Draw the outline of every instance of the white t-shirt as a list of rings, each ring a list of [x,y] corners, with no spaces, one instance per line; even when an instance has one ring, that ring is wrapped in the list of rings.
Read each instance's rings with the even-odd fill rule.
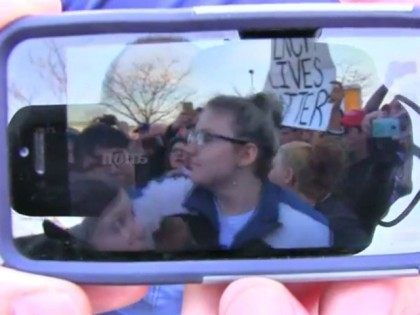
[[[230,248],[233,242],[235,237],[239,231],[241,231],[251,218],[255,212],[255,210],[245,212],[241,214],[235,215],[229,215],[223,214],[218,205],[217,204],[217,208],[219,220],[219,243],[222,247]]]

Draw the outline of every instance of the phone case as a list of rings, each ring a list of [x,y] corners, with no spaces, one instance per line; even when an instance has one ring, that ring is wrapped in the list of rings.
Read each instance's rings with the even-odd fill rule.
[[[55,16],[27,17],[13,23],[0,34],[0,98],[2,102],[0,109],[0,188],[0,203],[2,207],[0,214],[0,252],[5,261],[6,266],[30,272],[60,277],[81,283],[126,284],[149,283],[147,284],[197,282],[210,283],[228,281],[244,276],[259,275],[289,282],[352,279],[359,279],[419,274],[420,253],[371,256],[345,256],[306,258],[197,260],[130,262],[37,261],[26,258],[18,252],[13,243],[12,234],[9,188],[9,171],[7,147],[7,71],[7,58],[14,46],[25,39],[48,36],[63,36],[131,32],[171,32],[241,30],[246,36],[255,38],[264,33],[271,34],[277,29],[300,31],[303,34],[322,27],[381,28],[391,27],[402,28],[420,28],[420,14],[409,6],[393,6],[393,11],[373,6],[370,11],[361,11],[354,7],[346,7],[342,11],[335,6],[324,7],[318,4],[305,11],[293,6],[277,6],[207,7],[173,10],[142,10],[69,13]]]

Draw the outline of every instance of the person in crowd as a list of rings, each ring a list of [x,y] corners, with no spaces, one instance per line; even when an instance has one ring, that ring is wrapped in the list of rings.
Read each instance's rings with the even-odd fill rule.
[[[414,156],[413,151],[414,144],[413,139],[413,132],[411,119],[407,111],[396,97],[390,104],[391,108],[390,116],[398,119],[400,128],[400,133],[398,140],[400,147],[398,154],[402,162],[395,175],[395,184],[392,196],[391,202],[393,202],[401,197],[408,195],[413,189],[412,175],[413,167],[413,160]]]
[[[401,163],[398,166],[394,175],[395,184],[391,199],[391,203],[403,196],[409,194],[412,190],[413,151],[414,145],[411,119],[407,111],[401,103],[399,99],[402,96],[397,96],[388,104],[383,105],[379,111],[374,111],[366,115],[366,117],[363,122],[362,128],[367,132],[372,129],[372,123],[374,119],[381,118],[395,118],[398,122],[399,135],[392,141],[390,147],[393,147],[393,144],[398,144],[397,152],[397,156]]]
[[[340,144],[336,139],[328,138],[322,138],[312,145],[305,142],[299,141],[292,142],[282,145],[278,151],[274,160],[273,167],[269,174],[269,179],[280,186],[289,188],[298,193],[300,197],[304,199],[327,217],[334,235],[334,249],[354,252],[363,249],[368,245],[366,232],[362,228],[356,215],[342,202],[332,193],[333,188],[337,181],[337,179],[344,170],[345,164],[345,153]]]
[[[271,248],[327,247],[330,245],[330,232],[324,216],[315,210],[308,204],[294,195],[269,182],[267,177],[278,146],[275,131],[280,123],[280,104],[268,95],[260,93],[249,97],[219,96],[210,100],[200,115],[196,128],[189,134],[187,150],[191,157],[191,172],[190,177],[193,185],[188,195],[184,196],[182,207],[190,213],[200,214],[207,218],[219,233],[219,243],[222,248],[246,248],[246,243],[261,239]],[[141,219],[143,209],[141,200],[146,194],[146,190],[135,204],[136,213]],[[301,234],[302,226],[312,233]],[[280,219],[279,207],[283,213]]]
[[[169,144],[167,157],[168,161],[168,170],[167,175],[188,174],[189,172],[189,156],[186,148],[187,146],[187,139],[179,137],[174,137]]]
[[[166,157],[166,145],[163,138],[164,129],[162,130],[161,126],[155,125],[143,124],[135,129],[136,136],[131,140],[130,147],[130,151],[136,156],[141,157],[141,162],[135,165],[136,183],[136,188],[141,189],[145,187],[149,181],[163,176],[167,169],[165,161]]]
[[[163,144],[159,142],[159,138],[151,135],[140,140],[130,139],[125,132],[116,127],[112,118],[115,117],[111,115],[106,117],[104,124],[104,117],[101,117],[101,122],[94,122],[82,131],[76,142],[74,148],[76,171],[90,174],[93,176],[99,176],[112,178],[125,188],[130,195],[135,195],[137,190],[141,189],[152,179],[161,177],[165,169],[165,157]]]
[[[128,136],[130,136],[130,128],[127,122],[118,119],[115,115],[111,114],[104,114],[104,115],[97,117],[94,118],[91,123],[92,124],[102,123],[115,128],[123,132]]]
[[[145,186],[150,180],[158,178],[164,175],[166,169],[165,165],[166,151],[166,146],[163,141],[162,137],[158,135],[147,134],[147,135],[143,137],[132,142],[131,148],[134,153],[141,156],[144,156],[144,162],[136,165],[136,182],[138,183],[137,187],[141,188]]]
[[[174,121],[167,128],[164,135],[164,141],[167,145],[174,137],[180,137],[185,138],[189,131],[193,130],[198,120],[199,116],[203,109],[200,107],[193,109],[191,103],[186,103],[191,105],[188,107],[184,106],[180,113]]]
[[[380,220],[388,211],[390,204],[389,202],[391,197],[394,185],[394,177],[395,169],[399,163],[396,152],[381,152],[380,148],[372,137],[371,130],[365,130],[362,126],[366,115],[363,110],[354,110],[345,114],[342,120],[342,123],[345,130],[345,142],[349,156],[349,164],[344,175],[335,188],[335,192],[358,216],[362,225],[367,233],[372,237],[375,229]],[[387,145],[386,150],[390,149]]]
[[[70,199],[71,215],[85,217],[81,223],[69,229],[64,229],[47,220],[43,221],[44,234],[23,237],[16,240],[16,244],[23,254],[33,259],[73,260],[96,259],[104,259],[104,251],[116,252],[121,251],[127,252],[149,249],[154,245],[147,243],[141,224],[137,222],[132,209],[132,204],[125,190],[112,183],[94,179],[84,179],[78,178],[70,183]]]
[[[118,120],[116,116],[111,114],[104,114],[104,115],[97,117],[96,117],[93,119],[91,124],[103,123],[111,127],[117,127],[118,125]]]
[[[87,216],[80,225],[74,228],[72,232],[76,237],[89,243],[95,250],[104,251],[136,251],[152,249],[154,245],[148,241],[145,234],[145,229],[141,222],[138,221],[134,214],[132,201],[126,191],[118,185],[114,183],[95,180],[80,180],[73,184],[74,187],[71,192],[73,216]],[[97,201],[103,199],[103,204]]]
[[[384,100],[394,83],[408,75],[415,73],[416,71],[415,63],[411,61],[407,62],[394,61],[389,63],[383,82],[370,97],[363,108],[363,110],[367,117],[365,120],[365,131],[369,132],[371,128],[371,120],[378,117],[395,117],[399,119],[402,133],[399,140],[400,144],[399,157],[401,161],[394,175],[394,189],[389,203],[391,203],[404,196],[410,193],[412,189],[412,180],[411,176],[413,167],[413,154],[416,147],[413,142],[412,135],[412,129],[410,116],[400,101],[401,98],[407,99],[398,94],[389,102],[391,103],[383,105]]]
[[[76,170],[86,175],[88,174],[95,177],[104,178],[109,178],[115,181],[129,192],[135,189],[135,163],[130,157],[130,153],[129,149],[130,141],[128,137],[122,131],[103,123],[96,123],[87,127],[80,133],[75,142],[74,151]]]

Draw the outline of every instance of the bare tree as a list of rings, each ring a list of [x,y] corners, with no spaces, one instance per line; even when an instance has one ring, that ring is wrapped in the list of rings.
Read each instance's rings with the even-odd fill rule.
[[[48,50],[48,54],[44,57],[35,57],[32,55],[29,56],[29,59],[32,64],[38,67],[39,71],[38,72],[39,76],[49,85],[56,97],[62,99],[66,96],[67,80],[67,73],[66,64],[64,58],[63,53],[56,41],[52,40],[45,40]]]
[[[54,40],[48,39],[44,41],[47,53],[40,55],[34,54],[29,51],[28,54],[28,60],[34,67],[34,69],[40,78],[59,100],[64,102],[66,94],[67,82],[66,66],[62,51],[57,43]],[[31,105],[39,92],[36,85],[20,84],[19,77],[18,75],[14,82],[11,82],[8,88],[8,91],[13,98],[23,105]]]
[[[8,91],[11,96],[16,100],[22,104],[22,105],[27,106],[32,104],[33,96],[33,94],[28,95],[20,88],[14,83],[11,83],[8,88]]]
[[[146,62],[134,62],[130,64],[130,71],[118,69],[117,62],[112,64],[107,74],[102,87],[103,91],[101,104],[105,106],[112,111],[128,118],[137,124],[146,123],[152,124],[164,120],[174,113],[174,105],[188,100],[194,93],[182,87],[182,83],[189,74],[189,70],[181,71],[176,69],[178,62],[177,60],[166,61],[156,58],[155,60]]]

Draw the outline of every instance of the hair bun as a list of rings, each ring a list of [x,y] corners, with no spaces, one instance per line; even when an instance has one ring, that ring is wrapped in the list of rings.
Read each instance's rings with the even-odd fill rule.
[[[250,96],[249,99],[255,106],[267,115],[271,115],[273,123],[277,127],[281,127],[282,108],[282,104],[279,99],[272,93],[269,94],[267,93],[260,92]]]

